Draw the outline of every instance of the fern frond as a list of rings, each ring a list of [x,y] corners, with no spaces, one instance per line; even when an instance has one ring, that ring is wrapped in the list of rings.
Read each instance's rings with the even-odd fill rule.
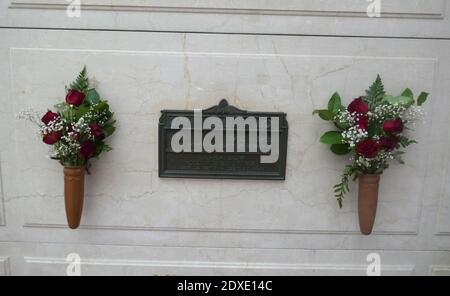
[[[76,90],[80,92],[87,92],[89,88],[89,80],[87,76],[87,72],[86,67],[85,65],[82,70],[79,74],[76,80],[70,84],[70,89]]]
[[[378,74],[377,77],[375,81],[366,92],[366,96],[365,99],[371,109],[378,105],[382,100],[386,93],[384,89],[384,86],[381,78]]]
[[[341,181],[333,187],[334,189],[335,196],[338,202],[340,208],[344,207],[343,206],[343,201],[346,193],[350,191],[348,183],[349,182],[349,178],[356,172],[356,169],[351,165],[347,165],[345,168],[343,175],[341,177]]]

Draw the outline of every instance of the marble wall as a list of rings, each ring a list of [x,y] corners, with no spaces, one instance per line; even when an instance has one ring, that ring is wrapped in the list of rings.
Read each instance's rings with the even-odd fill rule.
[[[67,254],[77,252],[83,259],[82,274],[275,274],[298,275],[321,274],[365,274],[367,253],[381,253],[383,275],[450,275],[450,238],[449,139],[450,47],[448,25],[450,13],[445,1],[389,1],[382,19],[364,18],[365,7],[358,1],[322,1],[320,5],[311,1],[283,1],[276,7],[268,1],[119,1],[86,0],[81,19],[70,19],[65,16],[65,1],[30,1],[8,1],[0,7],[1,25],[0,63],[2,71],[0,105],[0,274],[65,274]],[[325,105],[330,95],[337,89],[346,102],[362,93],[378,73],[382,75],[388,92],[399,93],[409,85],[415,92],[428,91],[433,95],[426,107],[426,121],[415,130],[420,144],[409,148],[405,166],[395,165],[383,176],[378,214],[373,236],[365,237],[358,233],[355,187],[340,210],[331,192],[346,160],[332,155],[317,139],[329,126],[311,115],[312,110]],[[157,163],[157,124],[161,109],[206,108],[218,103],[222,97],[240,109],[287,112],[289,124],[289,137],[286,181],[259,181],[159,179]],[[15,113],[30,107],[42,111],[64,98],[64,87],[85,64],[99,92],[108,100],[118,119],[118,131],[109,143],[115,148],[94,164],[92,175],[87,177],[85,208],[80,229],[73,231],[66,229],[62,185],[62,167],[46,158],[47,147],[41,143],[30,124],[15,119]]]

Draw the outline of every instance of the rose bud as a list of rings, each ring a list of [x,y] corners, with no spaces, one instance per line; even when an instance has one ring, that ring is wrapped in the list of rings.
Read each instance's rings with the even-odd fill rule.
[[[378,153],[380,148],[379,143],[371,139],[367,139],[360,142],[356,145],[356,149],[357,153],[367,158],[372,158],[376,157]]]
[[[51,122],[56,120],[60,118],[59,114],[55,113],[51,111],[49,111],[42,117],[41,121],[46,125],[47,125]]]
[[[72,105],[76,106],[76,107],[80,106],[83,102],[85,98],[85,94],[81,92],[74,90],[69,90],[66,97],[66,103]]]
[[[349,104],[349,105],[347,109],[351,113],[363,114],[367,114],[369,110],[368,104],[364,101],[362,97],[360,97],[355,99]]]
[[[81,157],[85,159],[89,159],[93,157],[95,152],[95,144],[92,142],[89,141],[81,143],[79,152],[80,152]]]
[[[52,145],[58,142],[61,138],[61,133],[59,132],[52,132],[54,133],[46,134],[43,137],[43,142],[49,145]]]
[[[365,116],[358,116],[356,120],[358,129],[366,131],[368,130],[368,117],[364,115]]]
[[[384,122],[383,126],[383,130],[387,133],[399,133],[403,131],[404,126],[402,121],[399,117],[398,119],[392,120],[388,120]]]
[[[386,137],[381,137],[379,141],[380,148],[385,150],[387,151],[391,151],[395,149],[400,140],[397,136],[393,135]]]
[[[94,136],[96,140],[101,140],[105,138],[105,136],[102,129],[100,125],[94,122],[89,125],[90,129],[91,132]]]

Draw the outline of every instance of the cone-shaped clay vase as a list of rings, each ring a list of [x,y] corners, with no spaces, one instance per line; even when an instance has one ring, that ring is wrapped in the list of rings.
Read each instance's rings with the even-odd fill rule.
[[[66,215],[69,227],[72,229],[76,229],[80,224],[83,206],[84,196],[85,169],[84,167],[64,167],[64,185],[65,201]]]
[[[379,183],[380,179],[380,175],[360,175],[359,178],[358,209],[360,229],[363,234],[367,235],[371,234],[374,224],[376,215],[378,199]]]

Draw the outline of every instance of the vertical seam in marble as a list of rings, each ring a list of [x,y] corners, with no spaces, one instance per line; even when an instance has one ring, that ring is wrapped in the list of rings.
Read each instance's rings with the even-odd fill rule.
[[[4,275],[6,276],[10,276],[11,275],[10,262],[9,257],[0,257],[0,267],[2,266],[4,271]]]
[[[449,173],[450,155],[450,134],[448,131],[445,136],[446,137],[445,144],[445,151],[443,157],[443,163],[444,165],[442,173],[443,173],[440,179],[437,206],[434,229],[434,235],[447,235],[447,233],[441,229],[441,223],[442,207],[444,200],[445,195],[448,189],[448,185],[446,181],[448,177]],[[436,85],[436,81],[438,73],[439,67],[439,61],[437,61],[435,65],[435,72],[433,78],[433,84],[432,91],[434,92]],[[433,116],[430,116],[430,130],[432,130],[433,120]],[[434,104],[435,100],[433,100],[432,112],[434,113],[436,108],[437,108]],[[433,157],[431,154],[427,157],[429,158]],[[427,180],[427,174],[424,179]],[[426,163],[429,163],[428,159]]]
[[[427,186],[427,177],[430,170],[429,164],[430,164],[429,158],[433,156],[430,154],[424,156],[424,172],[421,178],[421,187],[422,185],[420,197],[418,201],[416,218],[416,227],[417,235],[419,235],[421,230],[422,223],[423,217],[423,210],[425,199],[426,199],[425,194],[427,189],[426,184]],[[431,88],[430,92],[433,92],[436,84],[438,69],[439,60],[435,58],[431,58],[434,60],[434,70]],[[435,100],[433,100],[433,104],[431,107],[429,127],[431,131],[433,126],[434,120],[433,122],[435,108],[434,103],[435,105]],[[426,136],[426,142],[428,142],[432,135],[429,132]],[[438,221],[436,222],[439,223],[439,214],[436,214]],[[438,225],[434,227],[438,227]]]
[[[4,185],[3,179],[2,168],[1,155],[0,158],[0,226],[6,226],[6,215],[4,197],[4,190],[3,183]]]
[[[183,65],[184,77],[188,84],[187,87],[188,87],[187,92],[186,108],[189,108],[191,98],[192,84],[192,79],[189,67],[189,57],[187,49],[187,39],[188,37],[186,32],[183,36],[183,40],[182,42],[184,61]]]

